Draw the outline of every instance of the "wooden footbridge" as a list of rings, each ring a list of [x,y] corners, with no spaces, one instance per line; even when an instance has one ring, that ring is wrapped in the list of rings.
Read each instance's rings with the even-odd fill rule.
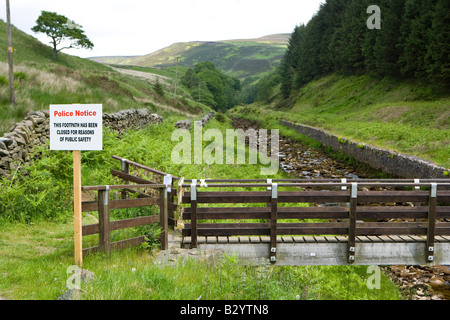
[[[99,233],[99,247],[83,249],[85,253],[102,249],[107,250],[140,244],[146,240],[143,236],[115,243],[110,242],[109,232],[121,228],[153,223],[161,223],[161,250],[168,249],[168,226],[180,222],[182,236],[181,247],[202,250],[218,249],[228,254],[237,256],[242,263],[288,265],[344,265],[348,264],[369,265],[421,265],[425,264],[450,265],[450,179],[385,179],[378,180],[356,179],[329,179],[319,180],[291,179],[263,180],[185,180],[125,159],[115,156],[121,163],[121,170],[112,169],[111,174],[125,182],[114,186],[89,186],[82,189],[98,192],[98,199],[83,202],[83,211],[99,211],[99,223],[83,226],[83,235]],[[159,215],[109,222],[109,210],[144,206],[159,207]],[[113,189],[118,191],[118,199],[110,200]]]
[[[269,261],[281,265],[334,265],[357,264],[363,265],[434,264],[450,264],[450,212],[450,180],[291,180],[190,180],[190,184],[182,184],[188,190],[181,199],[186,206],[182,218],[189,221],[182,230],[184,247],[206,249],[219,249],[229,254],[235,254],[242,261],[258,264]]]

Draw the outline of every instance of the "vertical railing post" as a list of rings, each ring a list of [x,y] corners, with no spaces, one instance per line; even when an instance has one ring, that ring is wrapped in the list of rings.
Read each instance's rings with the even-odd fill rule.
[[[167,187],[165,188],[161,188],[159,192],[160,208],[160,224],[161,232],[160,236],[161,250],[167,250],[168,248],[168,202]]]
[[[129,165],[126,159],[121,159],[121,172],[128,174],[129,174]],[[127,192],[128,191],[124,190],[122,191],[121,192],[121,198],[123,199],[127,199]],[[128,184],[128,181],[124,181],[124,184]]]
[[[192,182],[190,189],[191,195],[191,248],[197,248],[197,239],[198,235],[197,224],[197,190],[196,179],[193,179]]]
[[[99,247],[107,253],[111,252],[110,251],[110,221],[109,198],[109,186],[106,186],[106,190],[98,190],[98,202],[99,224]]]
[[[427,235],[427,243],[426,250],[427,262],[433,262],[434,258],[434,254],[435,230],[436,217],[437,197],[437,183],[431,183],[431,186],[429,200],[428,216]]]
[[[350,202],[349,215],[349,228],[347,252],[348,262],[353,264],[355,260],[356,238],[356,229],[357,207],[357,183],[352,183],[351,192]]]
[[[270,226],[270,260],[271,264],[276,262],[277,239],[277,215],[278,193],[278,184],[276,183],[272,183],[271,191],[271,203]]]
[[[421,190],[420,186],[414,186],[414,191],[418,192],[419,191]],[[414,183],[417,184],[421,183],[420,182],[420,179],[414,179]],[[413,206],[418,207],[416,206],[420,206],[420,203],[419,202],[415,202],[414,201]],[[414,221],[416,222],[419,220],[416,218],[414,218]]]
[[[168,208],[167,206],[168,215],[167,222],[168,220],[168,225],[175,226],[176,226],[176,222],[173,207],[169,208],[169,203],[173,205],[174,196],[175,192],[173,190],[173,176],[169,174],[164,176],[164,183],[166,186],[167,194],[167,198]]]

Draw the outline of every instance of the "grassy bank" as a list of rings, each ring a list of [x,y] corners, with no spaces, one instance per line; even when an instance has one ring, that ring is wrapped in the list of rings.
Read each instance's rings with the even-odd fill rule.
[[[264,267],[240,266],[234,257],[204,261],[191,260],[176,266],[163,266],[156,263],[155,237],[150,244],[153,250],[142,247],[117,251],[108,256],[100,253],[91,255],[84,259],[83,267],[95,273],[95,280],[83,286],[82,299],[114,299],[128,300],[151,299],[224,299],[228,300],[267,299],[330,299],[334,300],[357,299],[377,300],[402,299],[399,290],[387,277],[381,276],[381,290],[369,290],[366,283],[370,275],[364,266],[308,267]],[[37,161],[19,175],[17,183],[1,181],[0,216],[0,297],[10,299],[54,300],[66,290],[67,268],[73,264],[73,246],[71,208],[71,156],[69,152],[49,151],[43,147],[41,160]],[[260,178],[260,166],[247,164],[235,165],[206,164],[190,165],[176,165],[171,160],[171,150],[179,142],[170,140],[177,117],[165,119],[163,124],[149,127],[144,130],[126,132],[120,140],[113,132],[105,131],[103,152],[82,152],[82,185],[113,184],[109,169],[121,165],[111,159],[111,155],[116,154],[172,174],[192,178]],[[218,127],[222,132],[231,127],[231,122],[225,119],[220,121],[212,120],[205,129]],[[96,219],[95,215],[86,214],[82,217],[84,224],[91,223]],[[115,211],[111,212],[113,220],[120,215],[131,215],[139,213]],[[83,239],[88,247],[96,241],[95,237]],[[275,177],[285,177],[282,171]],[[121,234],[113,234],[111,238],[118,238]]]
[[[402,81],[394,79],[377,79],[367,75],[357,76],[341,76],[334,74],[311,82],[300,90],[297,96],[288,104],[276,100],[270,104],[257,104],[245,107],[237,107],[231,110],[231,114],[244,114],[253,119],[274,122],[283,119],[320,128],[349,139],[416,156],[432,161],[441,166],[450,168],[450,94],[447,90],[414,81]]]

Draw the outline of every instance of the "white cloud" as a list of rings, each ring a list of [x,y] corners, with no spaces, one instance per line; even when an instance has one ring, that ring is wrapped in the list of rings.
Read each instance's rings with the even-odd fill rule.
[[[324,0],[226,0],[166,0],[162,1],[148,0],[76,0],[71,1],[61,0],[21,0],[11,2],[12,23],[21,30],[36,37],[47,44],[49,39],[42,35],[36,35],[30,30],[42,10],[53,11],[66,16],[84,27],[86,34],[95,45],[94,50],[73,50],[65,52],[83,57],[109,55],[138,55],[150,53],[176,42],[195,41],[208,41],[258,37],[276,33],[290,33],[296,25],[308,22]],[[6,20],[4,10],[1,10],[0,19]]]

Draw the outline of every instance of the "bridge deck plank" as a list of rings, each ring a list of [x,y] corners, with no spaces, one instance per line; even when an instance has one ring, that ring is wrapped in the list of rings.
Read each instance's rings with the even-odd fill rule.
[[[250,238],[247,236],[240,236],[239,238],[239,242],[242,243],[248,243],[250,242]]]
[[[228,243],[237,243],[239,242],[239,238],[235,236],[233,237],[225,237],[228,239]]]
[[[335,243],[339,242],[337,238],[334,236],[325,236],[325,239],[328,241],[326,242]]]
[[[208,237],[200,236],[198,238],[198,243],[217,244],[249,243],[253,244],[264,243],[270,243],[270,237],[266,236],[238,236],[240,237],[232,236],[206,236]],[[292,236],[294,237],[286,236],[277,236],[277,242],[281,243],[347,243],[347,236]],[[402,243],[409,242],[413,243],[422,242],[426,242],[426,237],[422,236],[410,235],[391,236],[359,236],[356,238],[356,242],[363,243]],[[450,236],[436,236],[436,242],[450,242]],[[191,237],[187,236],[183,238],[183,244],[191,244]]]
[[[250,238],[250,242],[253,243],[260,243],[261,241],[260,237],[258,236],[251,236]]]
[[[262,243],[270,243],[270,237],[268,236],[261,236],[260,238]]]

